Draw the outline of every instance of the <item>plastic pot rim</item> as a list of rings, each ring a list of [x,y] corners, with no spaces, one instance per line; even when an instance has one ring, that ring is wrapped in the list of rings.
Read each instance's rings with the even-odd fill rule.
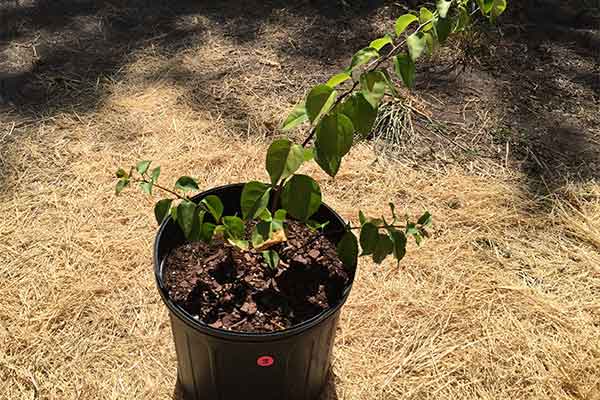
[[[228,331],[224,329],[214,328],[203,322],[195,318],[181,307],[172,301],[169,297],[168,292],[164,286],[162,280],[163,263],[158,259],[159,249],[159,244],[163,234],[172,217],[169,215],[161,224],[156,235],[153,248],[153,258],[155,281],[163,302],[171,312],[175,314],[178,318],[192,328],[203,333],[220,339],[250,342],[260,342],[277,340],[287,338],[306,331],[320,324],[335,314],[345,303],[350,293],[356,273],[351,274],[349,283],[347,285],[339,302],[334,306],[301,323],[285,329],[271,332],[259,333]],[[215,187],[198,194],[191,199],[195,201],[228,188],[237,187],[243,187],[244,183],[236,183]],[[320,205],[333,215],[333,217],[344,223],[344,220],[330,207],[323,203]]]

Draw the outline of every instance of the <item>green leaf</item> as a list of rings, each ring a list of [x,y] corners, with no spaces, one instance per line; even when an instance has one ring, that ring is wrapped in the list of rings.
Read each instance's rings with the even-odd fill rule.
[[[139,174],[143,175],[148,169],[151,163],[151,161],[147,160],[142,160],[144,161],[139,161],[136,165],[136,170],[137,170]]]
[[[352,57],[351,64],[349,68],[350,71],[361,65],[368,63],[371,59],[376,58],[380,56],[377,50],[371,47],[367,47],[360,50]]]
[[[287,211],[283,209],[279,209],[275,212],[274,217],[274,219],[277,220],[281,221],[285,221],[287,215]]]
[[[389,88],[392,95],[398,99],[399,95],[390,75],[387,71],[386,69],[382,69],[381,71],[385,79],[386,84],[388,88]]]
[[[402,78],[405,85],[409,88],[413,88],[415,84],[416,74],[415,64],[409,55],[403,52],[394,58],[394,68],[397,75]]]
[[[452,2],[451,0],[438,0],[436,4],[439,16],[442,18],[446,18],[447,15]]]
[[[359,92],[354,94],[340,106],[340,112],[347,116],[351,121],[354,127],[358,133],[364,136],[368,135],[371,131],[377,116],[377,110],[368,102],[364,96],[364,94]]]
[[[170,212],[171,216],[174,221],[177,221],[177,212],[178,206],[175,206],[171,208]]]
[[[158,224],[160,225],[164,220],[168,214],[172,203],[172,199],[162,199],[155,204],[154,211],[155,217]]]
[[[304,102],[300,104],[296,105],[283,124],[282,131],[288,131],[300,125],[308,120],[308,116]]]
[[[332,88],[334,88],[340,84],[350,79],[351,79],[351,75],[345,72],[341,72],[333,76],[327,81],[326,85]]]
[[[393,42],[391,37],[387,35],[385,36],[374,40],[370,43],[369,47],[379,51],[384,47],[387,45],[393,45]]]
[[[196,204],[190,201],[183,201],[178,205],[177,210],[177,221],[185,236],[185,237],[189,239],[193,228],[194,223],[194,219],[196,212]]]
[[[496,0],[477,0],[477,3],[483,14],[486,15],[491,11],[494,5],[494,1]]]
[[[429,212],[425,212],[419,219],[417,223],[423,226],[427,226],[431,225],[432,221],[432,216]]]
[[[324,224],[314,220],[311,220],[307,221],[307,226],[313,230],[322,230],[328,225],[330,221],[325,221]]]
[[[127,178],[123,178],[119,180],[116,185],[115,190],[116,195],[118,195],[123,191],[125,187],[129,185],[129,179]]]
[[[304,151],[303,156],[305,163],[314,159],[314,150],[311,148],[305,148]]]
[[[439,18],[436,20],[435,27],[435,31],[437,34],[438,39],[441,43],[445,42],[449,35],[452,29],[450,21],[448,18]]]
[[[271,213],[268,209],[268,208],[264,210],[258,217],[260,220],[270,222],[272,221],[272,217]]]
[[[305,175],[294,175],[284,186],[282,193],[282,205],[291,216],[302,221],[306,221],[318,210],[321,205],[321,192],[317,182],[310,177]]]
[[[371,104],[373,108],[377,109],[380,101],[385,94],[385,90],[387,85],[386,79],[384,74],[380,71],[375,70],[362,74],[360,78],[361,90],[366,100]]]
[[[455,28],[454,29],[455,32],[460,32],[464,30],[469,26],[471,18],[469,13],[465,7],[461,6],[459,8],[459,17]]]
[[[411,14],[405,14],[397,19],[395,25],[395,32],[397,36],[400,36],[406,29],[410,24],[419,20],[415,15]]]
[[[212,239],[216,226],[215,224],[209,222],[205,222],[201,225],[200,234],[200,239],[206,243],[210,243]]]
[[[254,219],[261,215],[268,205],[270,191],[271,189],[269,185],[256,181],[252,181],[245,184],[241,196],[241,209],[243,218],[246,220]]]
[[[431,33],[433,32],[427,32],[426,31],[425,36],[428,52],[428,54],[432,54],[438,43],[436,37]]]
[[[214,195],[210,195],[201,200],[201,202],[207,209],[213,217],[216,223],[218,223],[223,213],[224,207],[219,197]]]
[[[392,225],[393,224],[397,221],[397,217],[395,211],[395,205],[391,202],[388,203],[390,208],[393,219]]]
[[[276,184],[281,179],[285,179],[294,173],[302,164],[304,160],[304,150],[302,146],[298,144],[293,144],[289,139],[281,139],[273,142],[270,146],[267,152],[266,163],[266,168],[270,176],[272,184]]]
[[[361,226],[365,224],[367,221],[367,219],[363,212],[360,209],[359,211],[359,219]]]
[[[161,170],[160,166],[158,166],[152,170],[151,175],[151,179],[152,183],[156,183],[160,175]]]
[[[407,37],[407,44],[412,61],[416,61],[424,52],[427,44],[425,35],[421,32],[417,32]]]
[[[237,239],[239,240],[244,238],[245,228],[243,220],[236,216],[224,216],[223,219],[223,224],[230,239]]]
[[[340,259],[346,268],[350,270],[354,270],[357,264],[358,252],[358,242],[355,235],[350,231],[346,231],[345,233],[337,245],[337,253]]]
[[[127,178],[128,176],[126,172],[123,168],[119,168],[116,173],[116,177],[119,178]]]
[[[393,252],[394,245],[392,241],[388,235],[383,234],[379,234],[376,243],[372,258],[375,263],[380,264],[387,256]]]
[[[206,212],[206,211],[197,206],[194,214],[194,218],[191,232],[190,233],[187,238],[191,241],[197,241],[201,240],[201,233],[202,226]]]
[[[491,10],[490,10],[492,18],[495,18],[501,15],[505,11],[507,7],[507,3],[506,0],[494,0],[492,4]]]
[[[326,85],[318,85],[310,91],[306,101],[306,109],[308,117],[312,123],[313,122],[323,115],[327,113],[335,101],[337,93],[334,89]]]
[[[434,16],[432,12],[423,6],[420,10],[420,14],[419,21],[422,26],[423,24],[422,31],[426,32],[432,29]]]
[[[153,183],[151,182],[140,182],[139,184],[143,192],[147,193],[148,194],[152,194]]]
[[[379,237],[378,228],[373,224],[368,222],[363,224],[361,229],[360,236],[360,243],[362,250],[362,256],[372,254],[375,249]]]
[[[249,242],[246,240],[236,239],[232,238],[228,238],[228,242],[233,245],[241,249],[242,250],[248,250],[249,248]]]
[[[267,250],[269,251],[264,251],[261,253],[265,261],[270,268],[274,270],[278,267],[280,260],[280,258],[277,252],[273,250]]]
[[[320,167],[332,177],[336,175],[340,166],[342,157],[348,152],[352,145],[354,130],[351,120],[345,115],[341,113],[335,113],[327,116],[318,124],[316,129],[315,152],[315,160]]]
[[[252,245],[255,249],[261,245],[270,238],[272,232],[271,227],[271,222],[261,222],[256,224],[252,232]]]
[[[188,176],[182,176],[176,181],[175,186],[176,188],[185,192],[197,190],[199,190],[199,187],[195,179],[192,178]]]
[[[397,261],[399,261],[405,256],[406,252],[406,246],[407,240],[405,234],[394,229],[389,229],[389,236],[393,244],[393,254]]]

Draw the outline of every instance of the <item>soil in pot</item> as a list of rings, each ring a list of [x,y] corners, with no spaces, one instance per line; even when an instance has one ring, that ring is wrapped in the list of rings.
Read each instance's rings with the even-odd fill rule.
[[[319,233],[296,221],[288,220],[286,224],[287,241],[276,245],[271,248],[279,253],[281,260],[276,271],[267,266],[260,252],[244,251],[221,240],[214,240],[210,245],[203,242],[186,243],[173,249],[164,261],[164,283],[172,300],[186,310],[189,314],[213,327],[242,332],[270,332],[286,329],[305,321],[327,309],[338,304],[350,279],[349,273],[337,256],[335,245]],[[248,225],[248,237],[252,227]]]

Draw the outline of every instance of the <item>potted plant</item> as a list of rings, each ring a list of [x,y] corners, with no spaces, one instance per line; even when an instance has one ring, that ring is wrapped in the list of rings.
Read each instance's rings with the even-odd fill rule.
[[[269,147],[266,156],[267,183],[256,181],[219,187],[191,196],[200,187],[192,177],[180,176],[172,189],[159,184],[160,167],[152,167],[151,161],[141,161],[127,171],[121,168],[117,172],[117,194],[133,182],[149,195],[157,188],[171,196],[157,201],[154,211],[159,227],[154,250],[154,263],[157,286],[170,315],[178,362],[178,380],[187,399],[317,399],[326,381],[338,316],[352,286],[360,247],[362,256],[371,256],[377,264],[391,254],[398,262],[405,256],[408,237],[421,242],[432,219],[427,211],[415,220],[397,217],[393,203],[388,217],[368,217],[359,211],[359,226],[347,223],[323,202],[319,185],[312,177],[298,173],[303,164],[314,160],[329,176],[335,177],[355,138],[369,134],[384,95],[400,96],[384,66],[391,61],[395,71],[407,87],[413,88],[415,80],[415,60],[445,41],[450,34],[468,29],[472,15],[477,11],[493,20],[506,9],[506,0],[439,0],[434,11],[423,7],[417,15],[410,13],[397,18],[394,34],[376,39],[352,57],[349,67],[309,91],[305,101],[295,107],[283,125],[283,130],[293,129],[307,122],[312,126],[302,144],[284,138],[275,140]]]

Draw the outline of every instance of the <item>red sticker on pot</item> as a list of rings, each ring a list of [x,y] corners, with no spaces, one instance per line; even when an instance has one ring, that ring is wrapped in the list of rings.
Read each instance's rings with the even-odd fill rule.
[[[262,367],[268,367],[273,365],[274,363],[274,358],[270,356],[262,356],[257,359],[257,365],[261,366]]]

